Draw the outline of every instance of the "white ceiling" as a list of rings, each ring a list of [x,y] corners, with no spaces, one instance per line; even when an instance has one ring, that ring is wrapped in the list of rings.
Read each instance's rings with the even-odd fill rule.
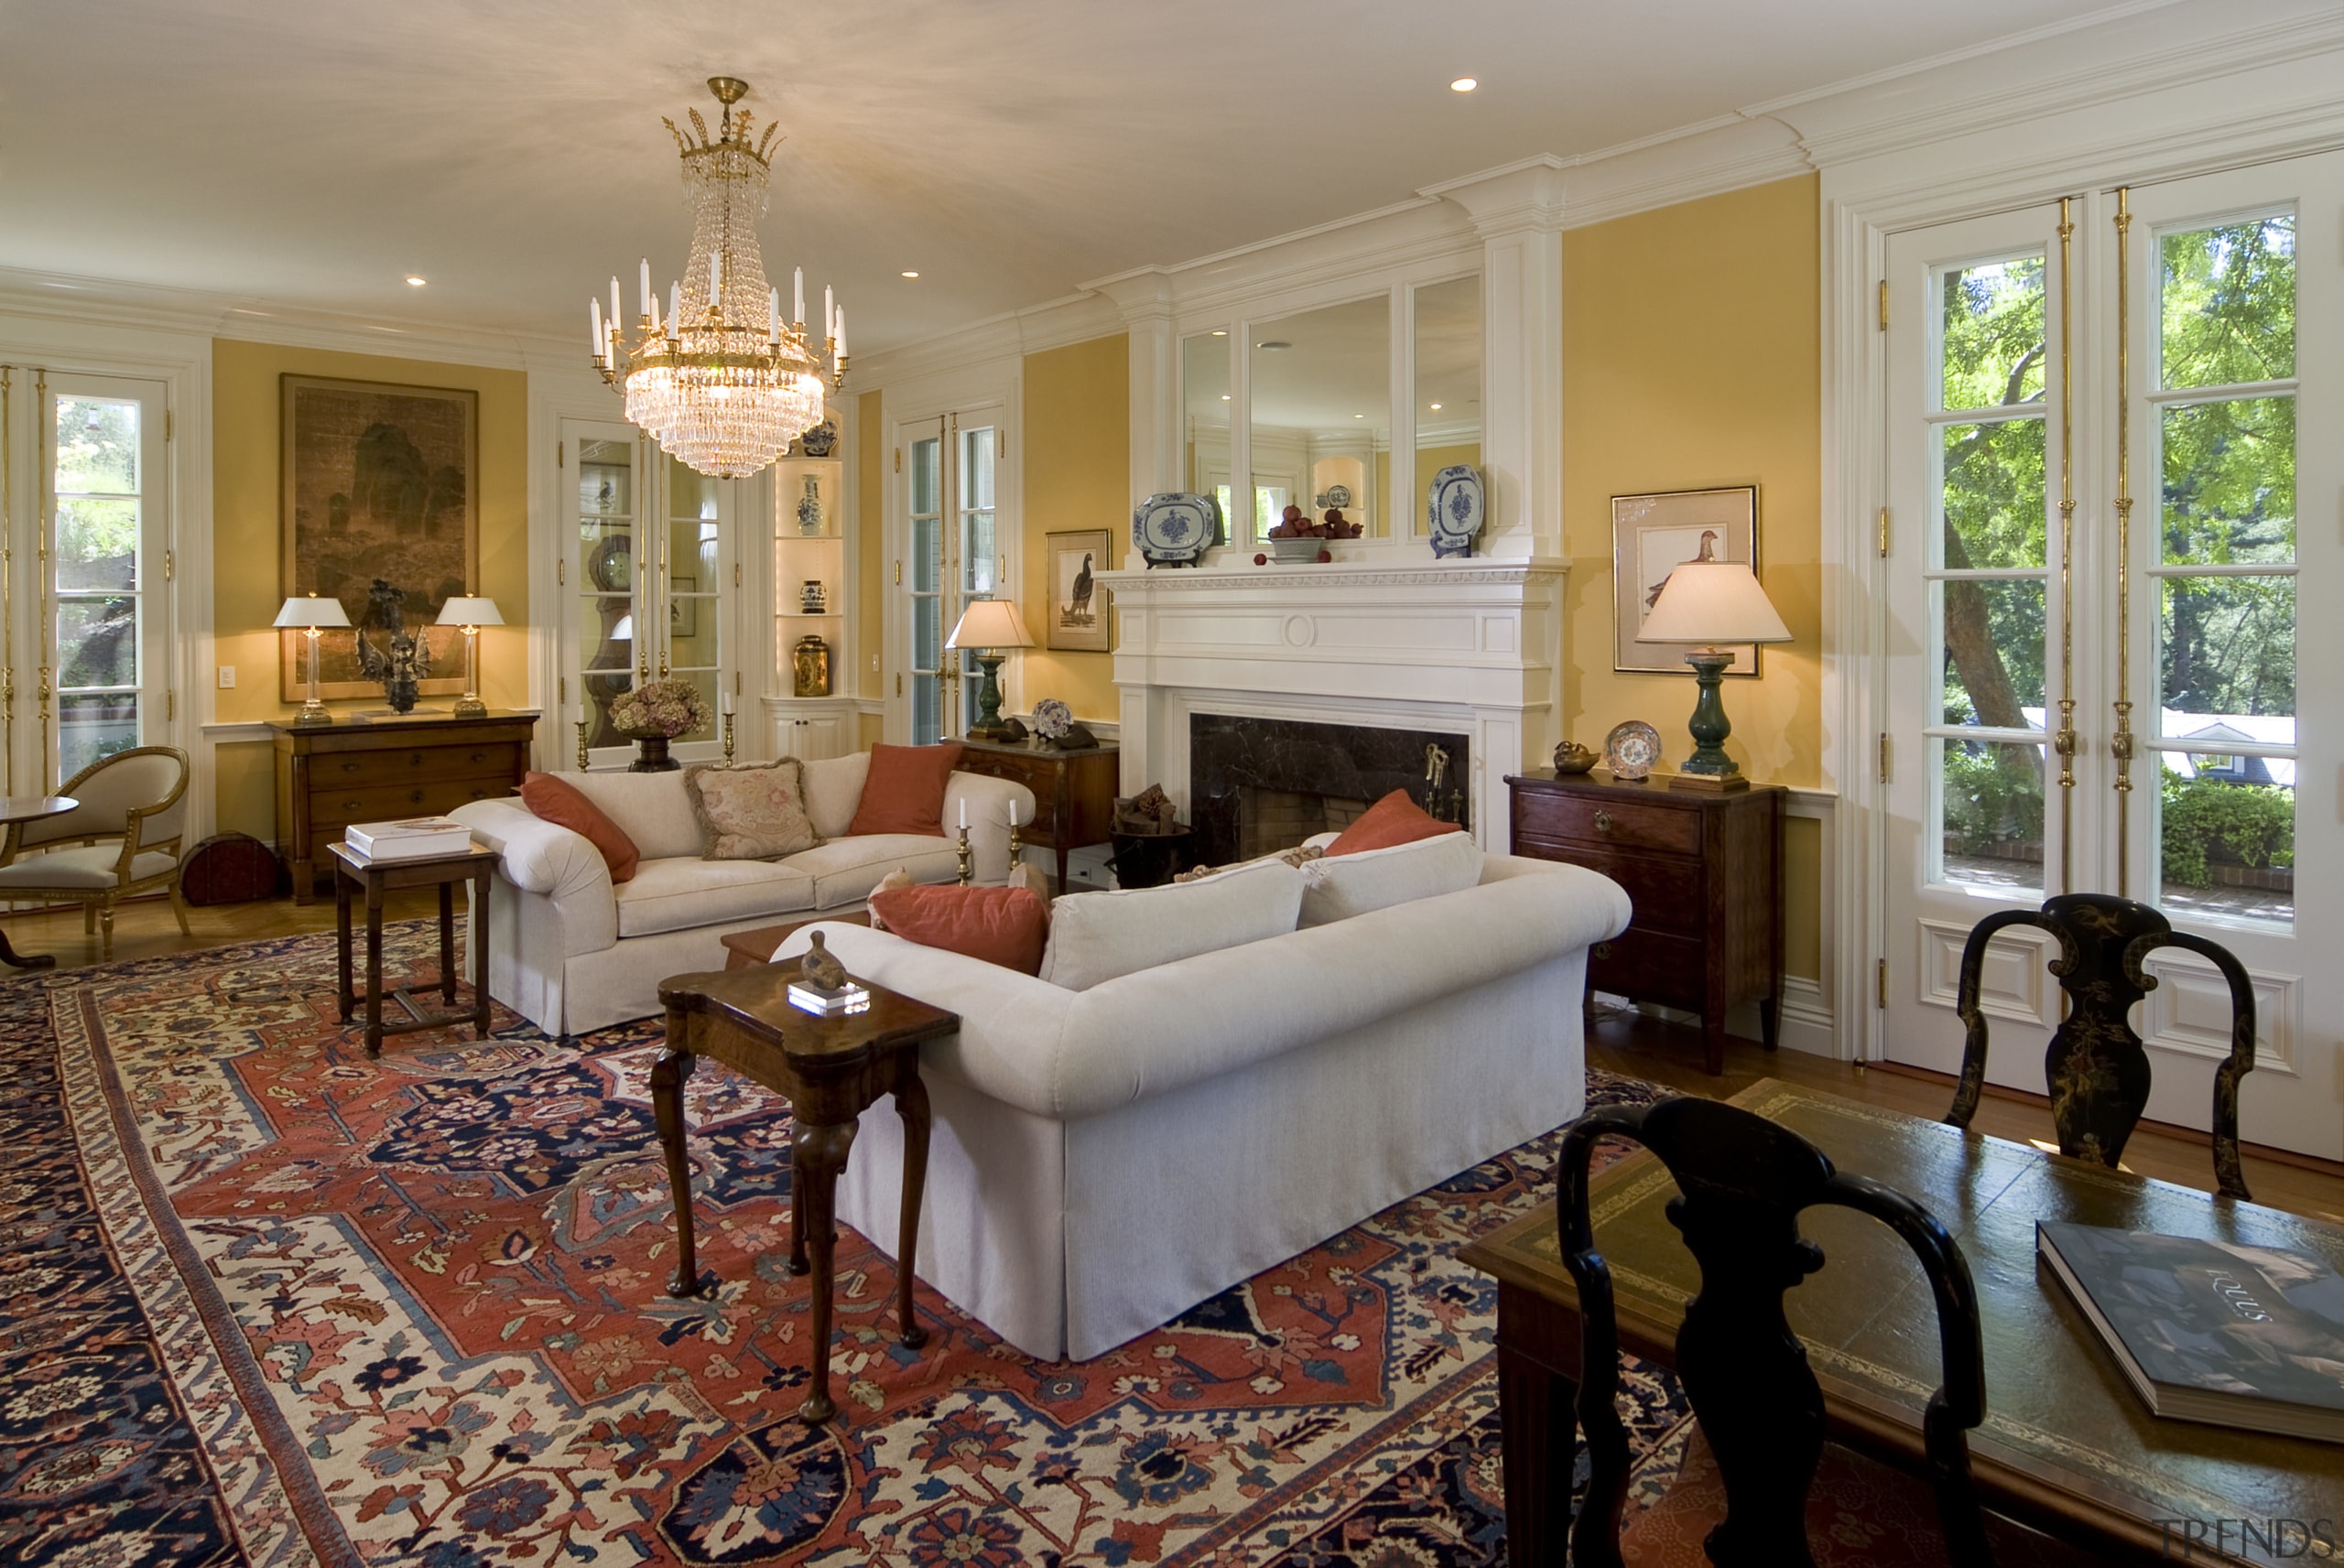
[[[711,102],[701,79],[726,72],[753,82],[752,109],[785,126],[764,236],[769,270],[837,282],[859,355],[1045,299],[1134,265],[1177,262],[1391,203],[1430,183],[1539,153],[1591,152],[1786,95],[2106,8],[2100,0],[863,0],[794,7],[724,3],[656,6],[616,0],[0,0],[0,267],[229,293],[255,302],[401,321],[579,336],[587,294],[646,254],[663,278],[679,265],[689,239],[673,146],[658,121]],[[1446,86],[1464,73],[1481,81],[1470,96]]]

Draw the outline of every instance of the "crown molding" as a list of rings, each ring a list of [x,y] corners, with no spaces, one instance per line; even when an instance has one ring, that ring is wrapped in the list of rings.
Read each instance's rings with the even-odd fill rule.
[[[968,368],[994,359],[1036,353],[1102,337],[1123,335],[1126,323],[1112,299],[1099,293],[1081,293],[988,318],[963,327],[856,358],[852,373],[858,393],[882,389],[898,383]]]

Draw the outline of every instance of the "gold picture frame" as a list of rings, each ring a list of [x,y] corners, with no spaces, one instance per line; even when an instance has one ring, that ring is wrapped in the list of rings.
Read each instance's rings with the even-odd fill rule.
[[[1679,564],[1698,557],[1703,535],[1711,535],[1715,558],[1747,563],[1755,574],[1759,566],[1759,491],[1753,485],[1612,496],[1614,545],[1614,671],[1623,673],[1693,674],[1683,662],[1684,647],[1662,643],[1640,643],[1634,640],[1669,573]],[[1751,643],[1732,646],[1735,656],[1726,676],[1755,678],[1760,674],[1759,649]]]
[[[465,688],[461,631],[432,624],[445,599],[478,592],[480,484],[478,393],[468,389],[410,386],[288,373],[281,377],[281,589],[287,598],[313,592],[340,600],[355,631],[324,631],[319,639],[320,695],[330,699],[380,696],[382,687],[361,675],[355,640],[364,629],[379,650],[388,638],[373,625],[372,585],[379,579],[397,587],[403,623],[429,648],[431,673],[418,687],[424,695],[461,694]],[[280,635],[280,690],[288,703],[306,696],[305,634],[289,631]]]
[[[1047,533],[1047,600],[1045,609],[1045,646],[1053,651],[1112,652],[1112,590],[1090,581],[1093,573],[1112,569],[1112,530],[1100,529]]]

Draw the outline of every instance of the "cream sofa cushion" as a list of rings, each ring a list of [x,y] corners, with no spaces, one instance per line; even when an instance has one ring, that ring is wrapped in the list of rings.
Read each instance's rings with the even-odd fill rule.
[[[826,910],[863,902],[884,877],[898,867],[906,869],[916,882],[939,883],[957,880],[959,869],[957,848],[952,840],[919,835],[864,835],[837,838],[787,858],[780,863],[810,877],[812,907]]]
[[[754,917],[811,910],[815,894],[814,878],[787,863],[755,860],[706,861],[695,854],[641,860],[635,878],[614,888],[618,937],[625,938],[717,925]]]
[[[5,867],[0,867],[0,887],[16,886],[35,889],[102,889],[116,885],[122,846],[116,843],[60,849],[28,855]],[[133,882],[168,872],[177,863],[172,854],[152,849],[136,854],[130,865]]]
[[[870,752],[862,751],[842,757],[800,762],[806,807],[816,835],[826,840],[845,836],[857,810],[868,774]]]
[[[1277,860],[1248,863],[1199,881],[1146,889],[1086,892],[1060,897],[1050,905],[1051,933],[1038,978],[1069,990],[1084,990],[1115,978],[1210,952],[1284,935],[1295,931],[1304,890],[1301,871]]]
[[[1435,897],[1474,885],[1481,878],[1484,856],[1469,833],[1455,831],[1397,846],[1313,860],[1301,866],[1305,885],[1298,925],[1310,928],[1416,899]]]
[[[561,773],[561,781],[574,786],[615,823],[637,847],[642,861],[681,856],[698,858],[705,848],[681,771],[660,773],[599,772]]]

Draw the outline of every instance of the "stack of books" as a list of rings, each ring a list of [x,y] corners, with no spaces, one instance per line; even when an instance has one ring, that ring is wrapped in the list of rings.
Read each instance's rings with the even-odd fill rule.
[[[344,842],[353,849],[374,861],[445,858],[464,854],[472,846],[471,833],[464,824],[449,817],[438,816],[352,825],[344,829]]]

